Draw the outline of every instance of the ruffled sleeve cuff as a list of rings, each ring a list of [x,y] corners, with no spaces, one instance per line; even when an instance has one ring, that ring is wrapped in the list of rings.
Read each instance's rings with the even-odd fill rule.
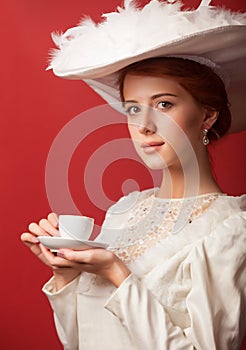
[[[52,299],[56,297],[57,296],[64,296],[71,293],[75,292],[75,291],[78,285],[79,277],[80,276],[78,276],[69,283],[59,290],[57,292],[55,282],[55,278],[54,276],[43,286],[42,290],[46,296],[50,299]]]

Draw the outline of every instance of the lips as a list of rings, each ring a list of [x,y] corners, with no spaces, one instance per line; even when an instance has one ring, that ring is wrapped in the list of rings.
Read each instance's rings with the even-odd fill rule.
[[[161,141],[157,142],[149,142],[147,143],[145,142],[141,144],[141,147],[145,149],[145,148],[152,147],[158,147],[164,145],[164,141]]]
[[[154,141],[152,142],[145,142],[141,144],[141,148],[142,148],[144,153],[146,154],[150,154],[155,153],[166,143],[163,141]]]

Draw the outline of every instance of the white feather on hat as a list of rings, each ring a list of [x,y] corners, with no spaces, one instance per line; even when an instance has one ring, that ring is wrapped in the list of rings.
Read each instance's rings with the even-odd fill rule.
[[[232,107],[233,121],[231,131],[239,131],[246,127],[246,119],[244,109],[246,72],[245,67],[246,61],[246,17],[244,13],[234,12],[224,8],[209,6],[210,0],[203,0],[197,10],[181,11],[182,2],[152,0],[142,8],[138,8],[132,0],[125,0],[123,8],[118,7],[117,11],[103,15],[103,21],[98,24],[87,18],[81,21],[77,27],[71,28],[61,35],[56,34],[52,35],[54,42],[60,48],[52,50],[52,58],[48,69],[53,69],[54,74],[61,77],[71,79],[82,79],[88,84],[109,103],[119,102],[118,88],[116,84],[117,71],[130,64],[150,57],[169,56],[185,56],[208,65],[226,81],[229,75],[230,83],[228,90],[228,96]]]

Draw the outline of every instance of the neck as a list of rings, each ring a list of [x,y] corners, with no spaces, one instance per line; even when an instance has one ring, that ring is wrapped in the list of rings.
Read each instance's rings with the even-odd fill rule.
[[[215,180],[214,180],[211,169],[208,154],[206,148],[201,157],[200,153],[197,164],[196,168],[193,162],[188,162],[182,167],[180,163],[175,165],[171,166],[163,171],[163,177],[161,185],[157,195],[157,197],[164,198],[179,198],[192,196],[216,192],[222,192]]]

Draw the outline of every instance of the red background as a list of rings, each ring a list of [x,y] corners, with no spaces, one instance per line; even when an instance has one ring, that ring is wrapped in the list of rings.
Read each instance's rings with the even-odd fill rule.
[[[0,345],[2,350],[24,349],[29,350],[50,349],[57,350],[62,348],[57,338],[53,324],[51,311],[47,301],[41,291],[41,287],[51,274],[49,270],[38,261],[20,241],[19,237],[31,221],[38,220],[50,211],[45,189],[45,164],[50,147],[59,130],[70,120],[82,111],[102,103],[101,99],[85,85],[80,82],[62,80],[45,71],[47,63],[48,51],[53,45],[50,38],[50,33],[55,30],[62,31],[77,24],[83,13],[91,15],[94,20],[98,21],[101,13],[113,11],[119,3],[118,0],[95,1],[89,0],[45,0],[41,1],[25,0],[6,0],[1,2],[0,10],[2,27],[1,36],[2,51],[1,56],[2,63],[1,116],[1,214],[1,310]],[[245,139],[246,132],[228,137],[211,150],[216,163],[215,169],[218,181],[225,192],[236,195],[246,192],[245,184],[246,172],[244,161]],[[114,175],[124,174],[127,164],[119,161],[118,165],[112,164],[111,173],[109,168],[105,174],[104,186],[113,200],[121,196],[120,185],[114,181]],[[125,128],[113,127],[98,135],[88,141],[87,150],[93,145],[103,143],[105,138],[118,138],[127,136]],[[97,217],[97,223],[101,222],[103,214],[91,205],[89,198],[80,198],[83,209],[88,215]],[[236,10],[241,9],[245,11],[245,0],[214,0],[213,4],[225,5]],[[81,186],[82,174],[74,176],[72,192],[78,201],[80,191],[75,196],[76,186]],[[196,7],[200,2],[196,0],[186,0],[185,5]],[[151,186],[148,176],[140,182],[141,187]],[[135,172],[136,178],[142,178],[141,174],[142,168],[137,166]],[[80,167],[79,160],[72,168]]]

